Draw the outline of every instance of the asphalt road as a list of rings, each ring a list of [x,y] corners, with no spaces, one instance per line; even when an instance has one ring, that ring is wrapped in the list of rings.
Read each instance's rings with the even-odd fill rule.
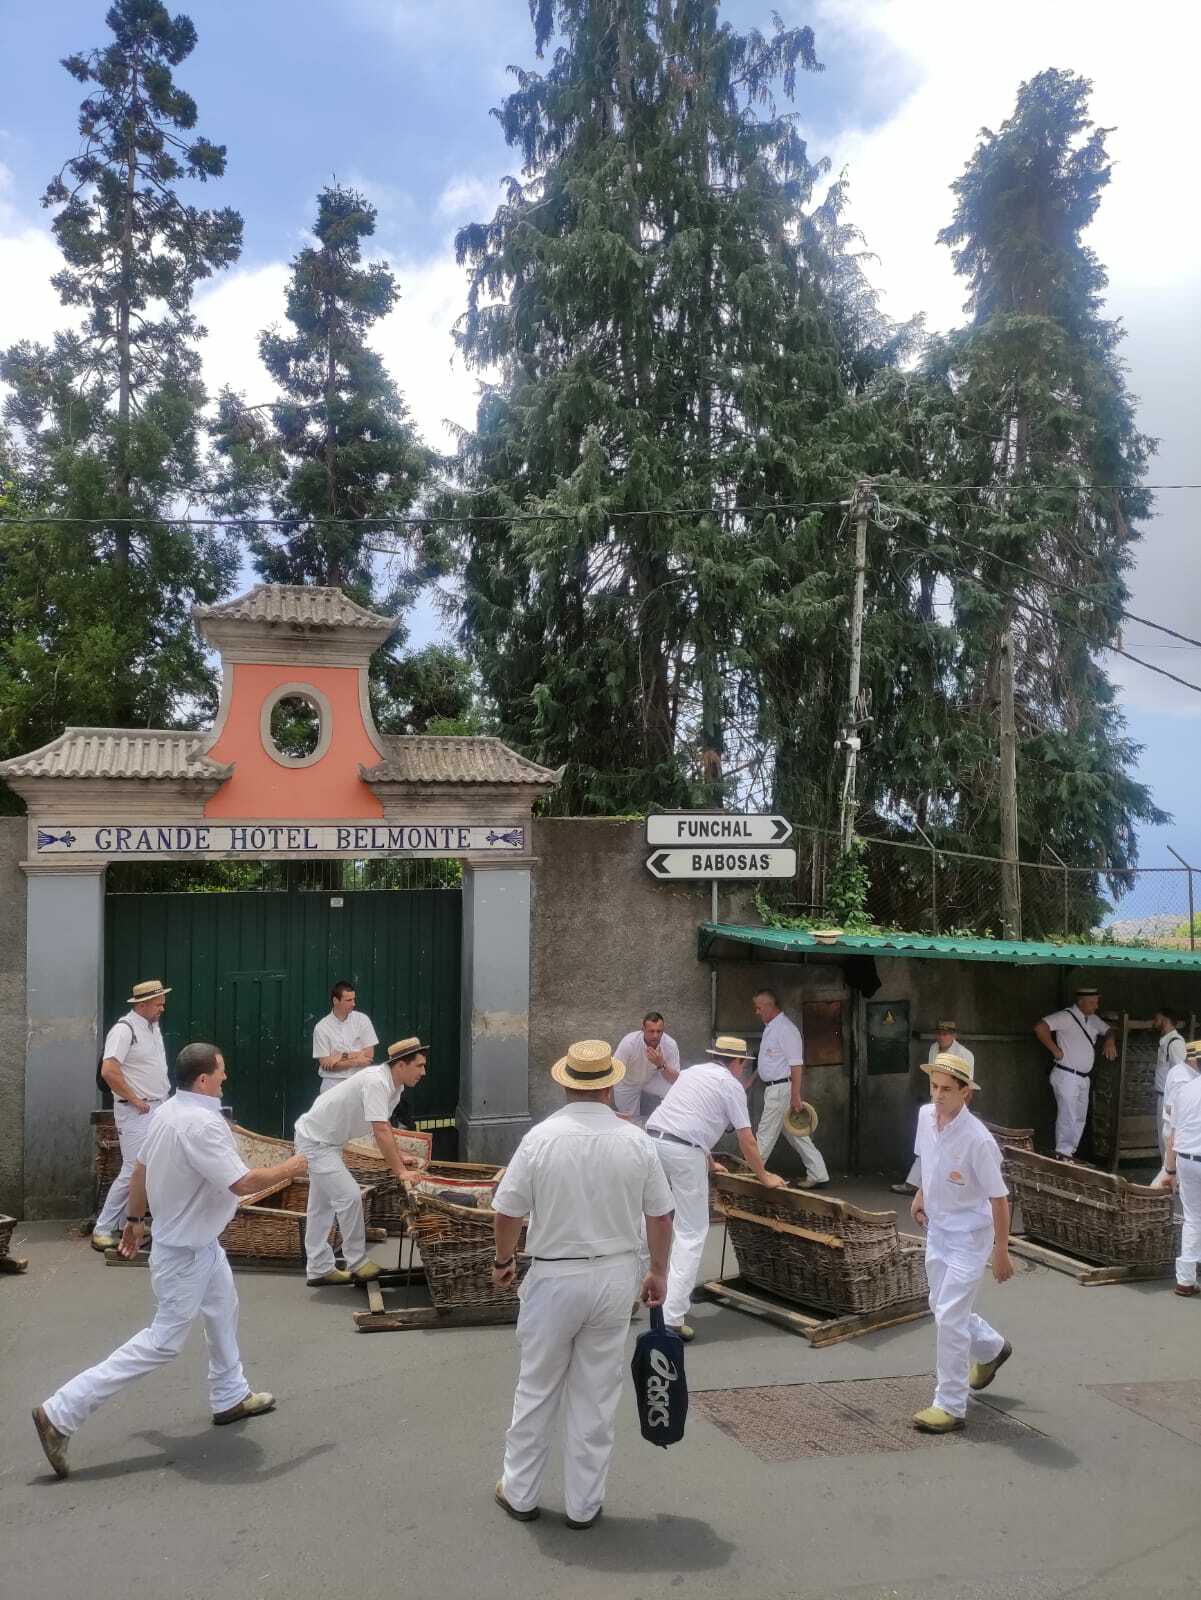
[[[240,1274],[242,1349],[251,1383],[278,1394],[276,1415],[220,1431],[209,1424],[199,1332],[178,1361],[99,1412],[71,1444],[72,1477],[60,1483],[47,1470],[28,1412],[70,1374],[101,1358],[149,1318],[150,1286],[145,1271],[109,1268],[61,1223],[23,1226],[13,1249],[32,1258],[24,1277],[0,1277],[0,1387],[4,1416],[0,1477],[0,1591],[6,1600],[292,1600],[354,1595],[355,1600],[541,1600],[545,1597],[735,1596],[752,1600],[1173,1600],[1198,1594],[1201,1550],[1201,1308],[1158,1284],[1087,1288],[1041,1267],[1023,1266],[1008,1286],[986,1285],[980,1309],[1012,1338],[1016,1352],[986,1399],[1025,1426],[1001,1441],[965,1434],[921,1447],[765,1462],[693,1409],[684,1443],[664,1453],[639,1439],[631,1392],[623,1408],[603,1521],[584,1534],[563,1527],[559,1475],[552,1470],[541,1522],[518,1526],[491,1503],[516,1366],[512,1328],[360,1335],[350,1322],[358,1291],[308,1291],[299,1279]],[[928,1320],[823,1349],[743,1315],[698,1303],[687,1368],[692,1389],[911,1377],[931,1372],[933,1336]],[[1189,1381],[1192,1393],[1168,1392],[1162,1421],[1149,1421],[1091,1385]],[[715,1272],[721,1236],[713,1231],[708,1269]]]

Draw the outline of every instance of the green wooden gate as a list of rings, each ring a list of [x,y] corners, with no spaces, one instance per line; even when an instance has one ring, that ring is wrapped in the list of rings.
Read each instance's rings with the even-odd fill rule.
[[[162,1022],[169,1063],[189,1040],[208,1040],[222,1048],[230,1081],[224,1097],[240,1123],[266,1134],[291,1137],[295,1119],[311,1104],[319,1088],[311,1047],[313,1026],[329,1009],[329,988],[340,977],[355,983],[359,1006],[371,1017],[382,1045],[416,1033],[432,1047],[426,1079],[409,1097],[421,1122],[454,1117],[459,1086],[461,894],[454,888],[326,893],[309,891],[118,893],[106,897],[106,1026],[123,1013],[134,981],[157,976],[172,988]]]

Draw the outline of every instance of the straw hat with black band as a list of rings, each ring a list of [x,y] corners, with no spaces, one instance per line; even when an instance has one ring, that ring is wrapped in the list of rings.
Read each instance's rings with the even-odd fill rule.
[[[596,1091],[611,1087],[623,1079],[626,1072],[625,1064],[613,1058],[609,1043],[598,1040],[582,1040],[570,1045],[565,1055],[554,1063],[550,1070],[552,1078],[566,1089],[581,1092]]]
[[[411,1036],[387,1046],[387,1060],[389,1065],[403,1061],[417,1054],[429,1055],[429,1047],[423,1044],[417,1036]]]
[[[974,1075],[974,1068],[957,1055],[949,1052],[939,1052],[932,1061],[922,1065],[922,1070],[928,1074],[939,1072],[952,1077],[956,1082],[977,1092],[981,1089]]]
[[[171,987],[164,987],[161,980],[155,979],[135,983],[127,1003],[134,1006],[148,1003],[172,992]]]
[[[744,1038],[730,1035],[717,1035],[713,1045],[706,1048],[706,1054],[724,1059],[734,1059],[749,1060],[753,1057]]]

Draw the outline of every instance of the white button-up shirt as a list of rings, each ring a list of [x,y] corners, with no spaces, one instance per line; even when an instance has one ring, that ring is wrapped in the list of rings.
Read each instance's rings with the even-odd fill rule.
[[[974,1071],[974,1054],[969,1048],[956,1038],[945,1053],[955,1056],[966,1063],[970,1070]],[[931,1044],[926,1064],[932,1064],[941,1050],[937,1040]]]
[[[1157,1050],[1154,1085],[1156,1094],[1164,1093],[1169,1072],[1175,1066],[1184,1062],[1186,1045],[1182,1035],[1174,1029],[1160,1037]]]
[[[613,1052],[614,1058],[624,1063],[627,1069],[623,1082],[633,1088],[643,1088],[662,1070],[647,1058],[646,1043],[642,1030],[638,1028],[623,1037]],[[678,1073],[680,1069],[680,1055],[677,1043],[671,1036],[664,1033],[661,1037],[658,1049],[667,1066]]]
[[[379,1041],[369,1017],[359,1010],[352,1010],[345,1019],[340,1019],[331,1012],[319,1021],[314,1028],[312,1053],[315,1061],[330,1055],[344,1053],[353,1054],[363,1049],[377,1045]],[[319,1076],[324,1079],[343,1080],[357,1072],[359,1068],[336,1071],[319,1068]]]
[[[1171,1130],[1173,1134],[1173,1146],[1176,1151],[1201,1155],[1201,1076],[1194,1076],[1192,1080],[1176,1091],[1173,1100]]]
[[[1095,1043],[1109,1032],[1109,1025],[1098,1014],[1086,1015],[1075,1005],[1048,1015],[1042,1019],[1054,1035],[1063,1056],[1062,1065],[1077,1073],[1090,1074],[1095,1062]]]
[[[792,1067],[804,1063],[803,1044],[801,1031],[782,1011],[767,1023],[762,1034],[757,1063],[758,1076],[766,1083],[789,1081]]]
[[[730,1126],[736,1131],[751,1126],[745,1089],[724,1065],[707,1061],[688,1068],[670,1087],[660,1104],[647,1120],[647,1130],[659,1129],[709,1152]]]
[[[147,1196],[153,1221],[153,1238],[158,1244],[198,1248],[213,1243],[234,1216],[239,1201],[229,1188],[250,1170],[239,1155],[231,1129],[222,1115],[218,1098],[181,1089],[152,1118],[140,1157],[146,1169]]]
[[[611,1107],[597,1101],[572,1102],[528,1131],[509,1164],[493,1198],[493,1209],[510,1218],[529,1217],[526,1246],[529,1254],[548,1261],[545,1270],[564,1274],[588,1269],[590,1259],[635,1253],[640,1247],[643,1215],[662,1216],[674,1210],[674,1202],[651,1141],[635,1126],[618,1118]]]
[[[916,1150],[921,1163],[921,1188],[929,1224],[957,1233],[972,1232],[992,1222],[990,1200],[1009,1195],[1001,1174],[1001,1154],[994,1138],[965,1105],[940,1131],[933,1103],[927,1103],[919,1109]]]
[[[114,1059],[120,1063],[126,1082],[139,1098],[154,1101],[164,1101],[170,1092],[165,1046],[159,1024],[150,1022],[137,1012],[131,1010],[110,1029],[104,1044],[102,1059]]]
[[[1179,1092],[1199,1075],[1192,1064],[1187,1061],[1181,1061],[1170,1068],[1164,1084],[1162,1110],[1162,1125],[1164,1136],[1173,1131],[1174,1105]]]
[[[296,1121],[296,1138],[340,1148],[351,1140],[368,1136],[373,1122],[387,1122],[400,1099],[404,1086],[394,1084],[391,1065],[381,1063],[362,1069],[319,1097],[311,1108]]]

